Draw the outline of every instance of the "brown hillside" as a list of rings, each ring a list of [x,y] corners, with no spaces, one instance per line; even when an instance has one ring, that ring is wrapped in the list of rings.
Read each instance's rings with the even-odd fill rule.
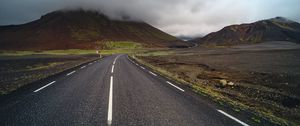
[[[132,41],[141,43],[145,46],[150,47],[176,47],[187,46],[187,44],[168,34],[144,22],[111,20],[106,16],[97,12],[89,11],[78,10],[74,11],[57,11],[44,15],[38,20],[26,24],[20,25],[0,26],[0,49],[5,50],[41,50],[64,49],[90,49],[101,48],[101,42],[106,41]]]
[[[234,25],[228,26],[224,28],[219,31],[211,33],[202,38],[196,39],[194,41],[198,42],[205,45],[230,45],[247,44],[263,42],[268,41],[288,41],[298,43],[300,43],[300,24],[296,22],[281,17],[277,17],[268,20],[264,20],[248,24]]]

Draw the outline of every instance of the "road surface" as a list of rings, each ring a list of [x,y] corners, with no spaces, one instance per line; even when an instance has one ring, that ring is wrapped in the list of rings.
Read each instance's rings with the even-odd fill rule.
[[[251,119],[249,119],[232,111],[224,109],[221,107],[200,97],[195,96],[193,92],[170,80],[168,80],[154,72],[150,71],[147,67],[141,65],[131,60],[125,55],[111,55],[100,60],[85,64],[74,69],[59,75],[51,78],[15,93],[11,96],[2,98],[0,102],[0,126],[9,125],[35,125],[39,126],[46,125],[106,125],[122,126],[124,125],[167,126],[220,126],[224,125],[229,126],[241,126],[252,125]]]

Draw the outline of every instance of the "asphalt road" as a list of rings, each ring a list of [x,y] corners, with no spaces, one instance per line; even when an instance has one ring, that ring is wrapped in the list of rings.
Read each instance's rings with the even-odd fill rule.
[[[250,119],[245,116],[223,108],[207,100],[197,96],[191,91],[151,71],[147,68],[136,63],[128,59],[127,55],[112,55],[100,60],[79,66],[78,68],[68,71],[56,77],[52,77],[29,88],[23,89],[24,91],[17,92],[10,96],[6,97],[0,99],[0,126],[11,125],[16,125],[20,126],[35,125],[39,126],[46,125],[111,125],[121,126],[125,125],[180,126],[220,126],[224,125],[228,126],[255,125]]]

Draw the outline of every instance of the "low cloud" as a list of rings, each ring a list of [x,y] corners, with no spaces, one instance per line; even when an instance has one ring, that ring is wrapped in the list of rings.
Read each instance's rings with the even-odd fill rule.
[[[52,11],[64,9],[71,9],[78,8],[98,10],[114,19],[122,19],[122,15],[127,15],[133,20],[142,20],[161,29],[162,30],[173,35],[180,36],[202,36],[214,31],[218,30],[227,25],[251,22],[263,19],[266,19],[278,16],[286,17],[299,22],[300,20],[300,8],[298,7],[300,0],[230,0],[154,0],[78,0],[1,0],[0,5],[0,25],[17,24],[25,23],[39,18],[40,16]]]

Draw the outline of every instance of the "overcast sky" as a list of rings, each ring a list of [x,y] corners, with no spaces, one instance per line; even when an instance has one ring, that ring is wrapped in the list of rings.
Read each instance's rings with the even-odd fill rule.
[[[181,35],[190,36],[201,36],[220,29],[227,25],[233,24],[246,23],[278,16],[286,17],[292,20],[300,22],[300,0],[0,0],[0,25],[17,24],[21,24],[38,19],[40,16],[52,11],[68,8],[78,8],[100,10],[104,13],[112,18],[118,19],[120,14],[124,14],[128,15],[133,19],[142,20],[170,34],[177,36]]]

